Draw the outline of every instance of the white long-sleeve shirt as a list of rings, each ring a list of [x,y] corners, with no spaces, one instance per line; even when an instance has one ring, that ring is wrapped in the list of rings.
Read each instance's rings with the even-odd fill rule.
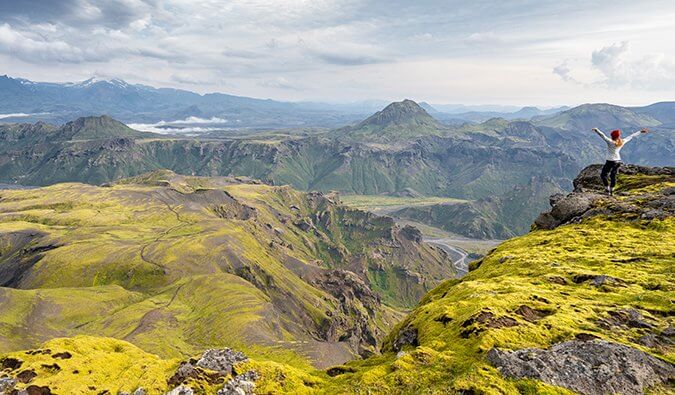
[[[632,139],[637,136],[641,134],[640,130],[622,139],[623,143],[621,146],[617,146],[613,140],[605,135],[602,131],[594,129],[593,131],[597,133],[607,144],[607,153],[606,160],[616,162],[621,161],[620,151],[622,147]]]

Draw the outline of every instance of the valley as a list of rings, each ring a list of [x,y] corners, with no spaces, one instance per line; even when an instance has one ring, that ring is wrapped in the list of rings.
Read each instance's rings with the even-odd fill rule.
[[[547,356],[555,348],[597,347],[614,369],[632,373],[634,359],[647,360],[652,368],[634,386],[667,393],[672,366],[672,313],[666,303],[673,291],[671,246],[673,170],[671,166],[675,142],[668,105],[628,108],[596,103],[547,113],[531,110],[531,119],[470,117],[481,122],[452,122],[429,106],[405,99],[353,120],[284,129],[287,114],[276,124],[187,132],[166,124],[157,132],[138,130],[107,115],[87,115],[62,123],[0,123],[0,355],[0,384],[47,393],[131,393],[140,388],[155,394],[188,387],[196,393],[214,393],[228,386],[247,386],[259,393],[344,393],[346,388],[368,393],[419,393],[423,391],[461,393],[568,393],[595,382],[583,376],[577,382],[549,377],[519,359],[522,350]],[[586,166],[602,158],[605,148],[589,127],[633,129],[649,124],[652,132],[623,150],[626,161],[656,167],[622,166],[616,198],[598,194],[598,169]],[[284,104],[254,102],[277,110],[289,111]],[[621,239],[608,238],[603,229],[614,229]],[[626,264],[639,269],[635,277]],[[523,369],[540,375],[521,375]]]

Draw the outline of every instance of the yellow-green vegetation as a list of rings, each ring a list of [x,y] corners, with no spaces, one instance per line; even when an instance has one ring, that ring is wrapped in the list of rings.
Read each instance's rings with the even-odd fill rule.
[[[179,200],[169,189],[126,184],[106,189],[73,184],[50,187],[50,208],[41,207],[39,190],[3,193],[0,204],[3,232],[8,233],[29,229],[43,239],[21,243],[20,251],[54,244],[26,275],[0,293],[0,343],[11,350],[31,348],[42,337],[87,333],[127,340],[146,351],[116,340],[87,337],[56,340],[39,348],[71,352],[74,358],[58,362],[60,370],[49,367],[50,356],[38,353],[12,352],[6,355],[23,361],[39,373],[34,382],[77,392],[93,379],[97,388],[130,390],[137,385],[160,391],[175,368],[179,360],[220,345],[239,348],[252,358],[236,368],[239,373],[252,368],[261,375],[255,386],[258,393],[452,393],[464,391],[480,394],[524,393],[572,394],[569,390],[532,380],[506,378],[485,359],[489,349],[546,348],[566,340],[596,338],[623,344],[674,364],[675,350],[666,343],[647,344],[642,340],[646,334],[660,334],[675,326],[673,303],[675,292],[675,218],[646,220],[616,212],[507,240],[474,265],[466,277],[445,281],[424,296],[413,312],[393,329],[383,342],[382,354],[319,371],[308,360],[335,357],[340,350],[304,335],[293,323],[325,322],[324,312],[338,303],[331,294],[308,279],[310,259],[322,259],[322,265],[337,267],[347,254],[373,242],[384,229],[367,220],[369,234],[354,233],[356,224],[364,224],[365,213],[335,210],[326,197],[301,195],[287,188],[242,184],[222,187],[239,206],[224,198],[229,210],[201,206],[193,200]],[[671,180],[622,178],[621,191],[632,197],[663,192]],[[331,212],[332,222],[315,215],[313,234],[281,222],[291,206],[301,216],[290,215],[285,222],[305,218],[304,213]],[[385,327],[397,319],[396,311],[386,307],[367,317]],[[283,251],[295,260],[284,260],[267,244],[274,240],[297,246]],[[64,206],[62,197],[75,189],[85,203]],[[282,295],[286,306],[303,306],[282,317],[274,300]],[[620,325],[626,311],[637,311],[641,325]],[[170,200],[149,209],[148,191]],[[215,228],[201,216],[206,212],[228,225]],[[18,251],[3,238],[0,258]],[[90,379],[71,373],[83,366],[93,366]],[[254,207],[256,220],[241,220],[251,213],[240,206]],[[16,213],[30,214],[46,221],[30,222]],[[365,304],[353,304],[348,316],[367,308]],[[212,391],[208,384],[194,382],[199,391]],[[667,393],[673,388],[655,387],[651,393]],[[273,240],[274,229],[283,229],[283,238]],[[392,256],[381,245],[374,255]],[[295,293],[272,293],[271,289],[293,289]],[[105,225],[105,216],[113,216],[116,226]],[[331,250],[324,240],[341,240]],[[125,381],[121,371],[137,375]],[[149,242],[140,258],[139,246]],[[232,267],[247,267],[245,274]],[[379,286],[393,284],[385,278]],[[226,218],[233,212],[240,219]],[[64,285],[57,287],[56,275]]]
[[[20,361],[21,365],[16,371],[21,372],[33,372],[37,375],[30,381],[30,385],[48,386],[54,394],[74,394],[101,393],[106,390],[113,394],[123,391],[132,392],[140,387],[151,393],[160,393],[166,389],[166,382],[178,366],[178,359],[162,359],[155,355],[146,352],[130,343],[116,339],[86,336],[77,336],[70,338],[57,338],[44,343],[40,348],[9,353],[3,357]],[[27,384],[19,383],[18,388],[25,388]]]
[[[675,362],[675,350],[670,346],[647,346],[639,340],[645,333],[645,327],[611,326],[612,314],[625,309],[637,310],[655,334],[675,325],[673,303],[675,292],[675,220],[671,217],[661,220],[628,220],[618,215],[613,217],[600,216],[550,230],[539,230],[505,242],[481,261],[473,265],[474,270],[460,280],[448,280],[426,295],[412,314],[395,328],[385,342],[384,349],[391,351],[382,356],[348,364],[329,386],[328,392],[341,393],[343,388],[354,388],[364,393],[415,393],[472,390],[476,393],[570,393],[566,390],[530,381],[506,379],[485,360],[486,352],[495,347],[514,350],[533,347],[546,348],[555,343],[573,339],[580,334],[625,344],[670,362]],[[650,187],[655,180],[635,178],[624,179],[622,190],[629,193],[662,190],[662,186]],[[417,329],[417,346],[404,346],[405,355],[396,357],[393,343],[408,328]]]
[[[8,353],[0,358],[0,362],[11,361],[16,365],[4,371],[25,377],[28,373],[32,377],[28,383],[17,382],[17,390],[31,386],[48,387],[53,394],[80,394],[103,393],[117,394],[121,392],[133,393],[136,389],[141,388],[149,394],[162,394],[168,390],[168,382],[178,369],[180,360],[176,358],[164,359],[144,351],[129,342],[111,338],[78,335],[70,338],[56,338],[44,343],[38,348]],[[235,365],[237,373],[253,369],[261,375],[257,383],[257,393],[267,394],[280,393],[309,393],[324,381],[321,375],[308,373],[309,369],[299,369],[286,364],[265,360],[250,360]],[[198,394],[215,394],[231,376],[211,381],[204,378],[188,379],[187,383]]]
[[[89,335],[122,339],[165,359],[195,355],[207,348],[231,347],[261,361],[270,361],[309,370],[350,360],[362,353],[376,352],[383,337],[402,316],[401,309],[412,307],[424,293],[454,273],[445,255],[402,232],[392,221],[336,204],[329,196],[300,193],[290,188],[253,184],[244,179],[179,176],[167,171],[158,171],[102,187],[71,183],[30,190],[2,190],[0,196],[0,352],[33,348],[54,337]]]

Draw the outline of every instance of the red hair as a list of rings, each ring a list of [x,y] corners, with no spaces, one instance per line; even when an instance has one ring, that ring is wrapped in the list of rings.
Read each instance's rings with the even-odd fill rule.
[[[610,134],[612,139],[617,147],[619,147],[623,145],[623,142],[621,138],[621,130],[617,129],[618,130],[613,130]]]

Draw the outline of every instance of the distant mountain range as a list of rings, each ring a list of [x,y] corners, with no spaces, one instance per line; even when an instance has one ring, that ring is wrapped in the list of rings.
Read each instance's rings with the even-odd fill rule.
[[[485,237],[505,237],[523,232],[546,203],[548,191],[570,190],[572,177],[584,166],[604,160],[605,144],[590,131],[590,127],[634,129],[647,125],[654,131],[629,144],[622,153],[626,161],[649,165],[672,165],[675,151],[675,132],[662,122],[673,118],[666,105],[650,106],[638,110],[603,104],[585,105],[532,121],[493,119],[483,123],[448,126],[439,122],[414,101],[406,100],[391,104],[375,114],[351,126],[312,134],[255,133],[234,138],[227,134],[210,134],[206,137],[169,136],[136,131],[109,117],[83,117],[59,127],[45,123],[0,125],[0,182],[42,186],[69,180],[98,184],[158,169],[169,169],[184,175],[222,175],[249,176],[273,184],[289,184],[301,190],[339,191],[354,194],[407,196],[411,195],[452,197],[478,200],[470,205],[452,208],[469,210],[465,223],[483,223],[475,231],[466,226],[463,233]],[[414,218],[419,216],[408,211],[407,216]],[[535,192],[546,189],[545,195]]]
[[[385,106],[386,102],[375,100],[340,104],[312,102],[287,102],[250,98],[219,93],[201,94],[185,90],[166,88],[156,88],[140,84],[132,84],[122,80],[93,78],[80,82],[64,83],[36,82],[25,79],[0,76],[0,122],[34,122],[40,120],[51,123],[61,124],[79,117],[105,114],[129,124],[134,124],[145,130],[165,131],[196,130],[205,130],[251,128],[339,127],[359,120]],[[564,107],[549,109],[493,105],[471,106],[452,104],[431,104],[424,102],[420,106],[439,121],[452,125],[468,122],[484,122],[491,118],[522,119],[552,115],[568,109]],[[661,111],[659,108],[644,109],[647,113]]]

